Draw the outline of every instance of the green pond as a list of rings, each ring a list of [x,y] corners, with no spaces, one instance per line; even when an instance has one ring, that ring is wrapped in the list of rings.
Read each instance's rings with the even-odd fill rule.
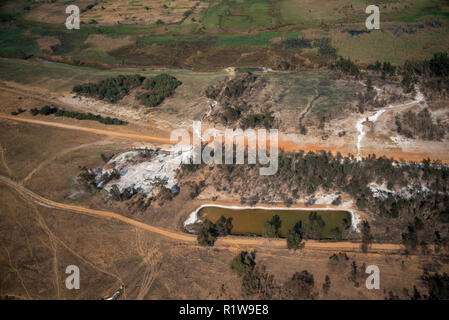
[[[347,219],[351,224],[351,216],[350,212],[342,210],[312,210],[276,209],[245,209],[234,209],[211,206],[200,208],[198,215],[201,220],[208,220],[214,223],[222,216],[227,218],[231,217],[233,226],[231,234],[236,235],[244,235],[251,234],[263,236],[263,228],[265,221],[271,219],[274,215],[278,215],[282,221],[281,230],[281,236],[285,237],[288,230],[292,228],[299,220],[303,221],[307,219],[311,212],[315,212],[322,217],[325,224],[321,234],[322,239],[330,238],[330,231],[337,227],[342,230],[343,219]]]

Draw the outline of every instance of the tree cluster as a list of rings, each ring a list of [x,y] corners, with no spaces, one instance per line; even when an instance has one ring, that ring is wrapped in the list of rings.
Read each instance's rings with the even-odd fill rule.
[[[218,165],[209,178],[205,167],[206,181],[218,190],[227,190],[240,193],[241,197],[252,198],[255,194],[250,190],[241,188],[241,177],[245,177],[245,183],[264,187],[259,193],[259,201],[266,203],[278,201],[278,197],[285,199],[298,199],[300,190],[302,197],[311,196],[320,190],[327,192],[348,194],[354,201],[359,210],[364,210],[382,218],[393,219],[399,218],[396,225],[403,231],[414,217],[420,217],[425,226],[422,232],[422,240],[431,241],[435,230],[444,230],[444,226],[440,222],[448,223],[449,219],[449,168],[436,163],[432,164],[430,160],[425,160],[421,163],[397,163],[384,157],[378,158],[373,155],[368,156],[362,161],[357,161],[351,157],[344,157],[325,152],[293,153],[279,152],[278,169],[276,174],[269,176],[259,176],[260,165]],[[372,182],[380,185],[385,184],[390,191],[382,196],[375,196],[371,187]],[[182,172],[201,170],[202,165],[182,165]],[[412,190],[412,197],[404,197],[395,191],[402,189]],[[266,226],[268,233],[272,235],[276,234],[271,224]],[[347,222],[341,231],[345,230],[349,225]],[[422,191],[422,186],[426,186],[426,191]],[[303,238],[308,236],[303,232]]]
[[[287,240],[287,248],[295,250],[302,249],[304,246],[303,238],[302,223],[301,221],[298,221],[293,228],[289,229],[287,233],[287,237],[286,242]]]
[[[231,232],[233,227],[232,222],[232,218],[226,218],[223,216],[221,216],[216,223],[212,223],[212,222],[206,219],[202,224],[197,236],[198,243],[203,246],[213,246],[218,236],[228,236]]]
[[[446,133],[446,129],[439,119],[435,122],[432,118],[431,114],[427,108],[417,113],[410,110],[403,114],[395,116],[395,123],[397,127],[397,132],[400,134],[412,139],[416,137],[421,139],[433,141],[438,140],[438,141],[443,139]]]
[[[317,295],[314,291],[315,282],[313,275],[306,270],[294,273],[288,280],[280,284],[275,280],[274,276],[267,271],[265,266],[257,264],[255,260],[256,255],[254,251],[249,253],[244,251],[238,254],[231,262],[230,267],[241,279],[241,286],[242,292],[245,297],[254,297],[260,299],[312,299]],[[328,290],[330,286],[330,278],[327,282]]]
[[[345,74],[353,76],[358,76],[360,75],[360,71],[357,65],[353,62],[352,62],[350,58],[345,58],[340,56],[335,63],[331,65],[332,70],[333,69],[338,70]]]
[[[271,219],[266,220],[263,227],[263,236],[269,238],[278,238],[281,236],[280,231],[280,227],[281,229],[282,222],[279,216],[278,215],[274,215]]]
[[[47,116],[54,114],[55,116],[62,117],[74,118],[78,120],[91,120],[99,122],[104,124],[111,125],[126,125],[127,122],[116,118],[104,117],[100,115],[95,115],[91,113],[85,113],[81,112],[69,111],[52,106],[45,106],[40,109],[34,108],[29,111],[34,116],[38,115],[38,114]]]
[[[120,100],[125,96],[129,94],[130,90],[139,86],[140,86],[145,78],[141,76],[136,74],[137,75],[120,75],[116,77],[113,77],[102,80],[97,83],[91,83],[76,85],[72,88],[74,93],[88,96],[93,97],[100,100],[105,100],[114,103]]]
[[[143,101],[146,106],[150,107],[154,107],[162,103],[164,99],[172,95],[175,90],[178,86],[182,84],[177,78],[167,74],[160,74],[155,77],[147,79],[143,82],[143,88],[148,91],[138,95],[137,98]]]
[[[97,99],[104,100],[115,103],[129,94],[132,89],[139,88],[145,91],[138,93],[136,97],[149,107],[154,107],[162,103],[164,99],[172,95],[175,89],[183,83],[177,79],[177,78],[167,74],[160,74],[151,78],[146,78],[137,74],[133,75],[121,75],[102,80],[97,83],[91,83],[76,85],[73,87],[72,91],[77,94],[93,97]]]

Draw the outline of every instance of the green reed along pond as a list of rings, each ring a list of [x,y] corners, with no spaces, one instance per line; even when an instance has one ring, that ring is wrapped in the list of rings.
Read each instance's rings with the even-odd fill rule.
[[[217,206],[205,206],[198,210],[198,218],[204,221],[206,219],[214,223],[222,216],[226,218],[231,217],[233,227],[230,234],[237,235],[256,235],[263,236],[264,223],[275,215],[279,216],[282,222],[280,230],[281,236],[285,237],[288,230],[292,228],[300,219],[303,223],[313,211],[320,215],[325,223],[321,234],[321,239],[326,239],[330,238],[331,230],[337,228],[341,231],[345,219],[351,226],[351,212],[343,210],[330,210],[298,209],[290,208],[286,209],[270,208],[229,208]]]

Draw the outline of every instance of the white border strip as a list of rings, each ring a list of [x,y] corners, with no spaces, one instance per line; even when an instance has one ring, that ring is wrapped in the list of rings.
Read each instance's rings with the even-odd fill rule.
[[[293,211],[346,211],[350,213],[351,217],[351,224],[350,228],[354,231],[359,232],[358,227],[357,227],[360,222],[360,217],[357,213],[350,209],[342,208],[297,208],[275,207],[269,207],[257,206],[253,207],[249,206],[229,206],[214,204],[203,204],[190,214],[188,218],[184,222],[184,227],[201,221],[198,216],[200,210],[206,207],[215,207],[234,210],[258,209],[267,210]]]

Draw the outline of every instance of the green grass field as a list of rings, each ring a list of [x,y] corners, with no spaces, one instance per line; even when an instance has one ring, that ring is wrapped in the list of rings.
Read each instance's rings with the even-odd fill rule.
[[[13,4],[9,2],[0,8],[0,17],[8,20],[7,14],[13,14],[16,27],[0,29],[0,53],[2,57],[61,56],[73,61],[80,61],[93,65],[118,65],[122,63],[143,64],[147,61],[151,61],[145,54],[145,49],[155,44],[169,46],[179,43],[206,43],[208,51],[221,50],[237,47],[262,47],[279,48],[273,40],[303,37],[310,39],[331,37],[333,46],[338,50],[338,54],[358,62],[367,64],[378,60],[401,64],[407,59],[422,59],[430,57],[434,52],[448,51],[449,35],[449,3],[444,0],[407,0],[403,1],[385,0],[378,2],[381,14],[381,29],[357,35],[350,35],[348,31],[366,31],[365,26],[367,0],[335,0],[330,2],[323,0],[282,0],[278,1],[260,0],[211,0],[201,12],[196,14],[197,20],[159,25],[138,23],[107,25],[82,24],[80,30],[66,30],[64,24],[54,24],[27,19],[28,15],[21,9],[28,3],[24,1]],[[124,59],[123,52],[97,52],[85,42],[91,34],[97,34],[109,38],[120,38],[131,37],[131,41],[137,45],[133,48],[124,48],[133,59]],[[54,37],[62,43],[55,46],[52,53],[41,51],[37,43],[38,37]],[[127,4],[138,9],[148,5],[147,1],[132,1]],[[171,65],[172,56],[165,62],[158,65]],[[38,10],[41,4],[33,4],[31,10]],[[251,66],[257,63],[264,64],[268,61],[252,61]],[[216,68],[214,63],[211,63],[212,69]],[[184,50],[181,45],[179,50]],[[58,1],[58,5],[64,2]]]
[[[109,77],[114,77],[120,75],[135,74],[137,73],[143,76],[150,77],[154,76],[163,72],[175,76],[183,82],[183,86],[196,93],[202,88],[206,88],[210,83],[222,78],[225,76],[225,72],[213,72],[209,73],[205,72],[197,73],[185,70],[157,71],[159,70],[144,71],[125,69],[102,70],[96,68],[41,61],[28,61],[12,59],[0,58],[0,79],[6,81],[12,81],[23,84],[32,84],[41,86],[54,91],[71,91],[74,85],[89,82],[96,82]],[[176,91],[181,91],[180,88]]]
[[[448,51],[449,35],[449,29],[447,25],[443,28],[430,28],[427,30],[420,30],[415,33],[406,34],[408,33],[395,34],[390,31],[378,32],[377,30],[368,34],[361,34],[357,36],[351,36],[347,34],[335,34],[332,38],[333,45],[338,49],[338,53],[345,57],[350,57],[353,61],[365,63],[372,63],[376,61],[388,61],[395,64],[401,64],[410,59],[427,59],[434,53]]]

